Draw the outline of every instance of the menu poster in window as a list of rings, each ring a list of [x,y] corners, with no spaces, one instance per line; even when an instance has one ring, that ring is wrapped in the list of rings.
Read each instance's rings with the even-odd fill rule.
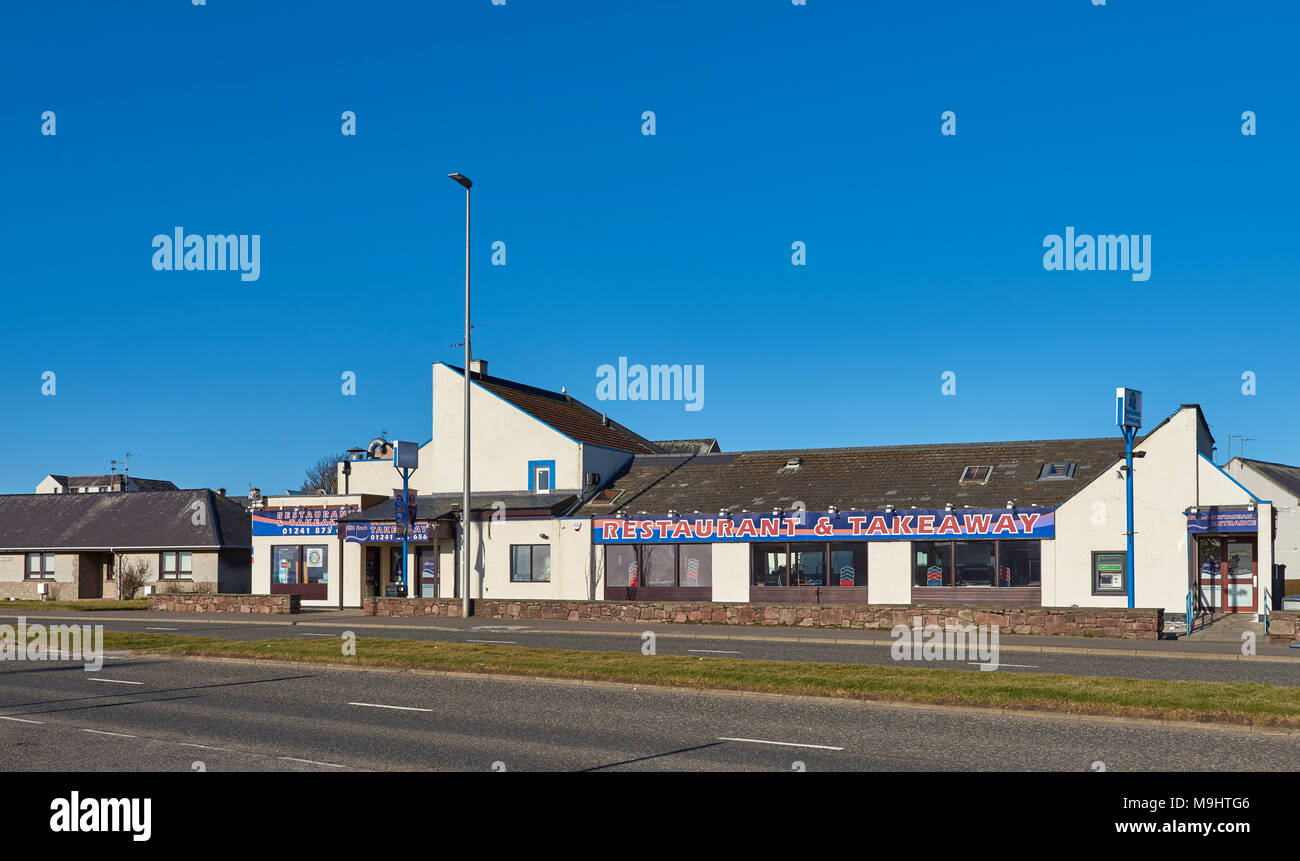
[[[844,565],[839,572],[839,585],[842,587],[852,587],[855,583],[855,569],[850,565]]]

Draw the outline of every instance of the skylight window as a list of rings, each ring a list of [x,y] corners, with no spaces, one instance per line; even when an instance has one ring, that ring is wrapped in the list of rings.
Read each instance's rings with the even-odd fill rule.
[[[964,468],[960,481],[963,484],[971,483],[986,484],[991,477],[992,465],[987,466],[968,466]]]
[[[1075,470],[1076,464],[1072,462],[1045,463],[1040,471],[1039,480],[1064,480],[1073,478]]]

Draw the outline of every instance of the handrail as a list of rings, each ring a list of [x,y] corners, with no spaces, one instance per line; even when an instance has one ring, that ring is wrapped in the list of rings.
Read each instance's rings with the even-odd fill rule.
[[[1195,589],[1189,589],[1186,600],[1186,634],[1192,633],[1193,617],[1193,604]]]
[[[1263,593],[1264,618],[1265,634],[1268,635],[1271,607],[1271,592],[1266,588]]]

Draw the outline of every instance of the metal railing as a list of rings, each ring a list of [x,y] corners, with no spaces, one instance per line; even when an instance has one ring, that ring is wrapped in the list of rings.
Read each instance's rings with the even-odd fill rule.
[[[1266,636],[1268,634],[1271,608],[1271,592],[1266,588],[1263,592],[1264,623]]]
[[[1195,589],[1189,589],[1186,600],[1186,633],[1191,634],[1193,629],[1194,608],[1193,610]]]

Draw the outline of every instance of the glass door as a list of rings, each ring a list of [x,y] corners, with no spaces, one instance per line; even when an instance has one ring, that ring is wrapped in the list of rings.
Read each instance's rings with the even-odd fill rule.
[[[1254,612],[1256,608],[1257,593],[1255,547],[1255,539],[1228,539],[1225,543],[1226,560],[1225,571],[1226,578],[1225,585],[1228,612]]]
[[[417,568],[419,572],[420,598],[438,598],[438,586],[439,582],[437,566],[437,552],[435,547],[418,547],[417,552]]]
[[[1197,577],[1197,590],[1200,609],[1207,611],[1221,611],[1224,606],[1221,572],[1223,547],[1221,539],[1217,537],[1200,536],[1196,538],[1198,572]]]

